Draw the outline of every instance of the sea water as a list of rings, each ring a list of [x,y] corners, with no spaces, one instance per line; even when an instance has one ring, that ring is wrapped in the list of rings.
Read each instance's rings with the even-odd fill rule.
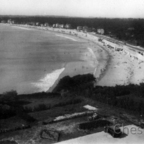
[[[26,28],[22,28],[15,26],[0,24],[0,93],[7,92],[5,91],[15,90],[19,93],[31,93],[41,91],[47,91],[54,83],[59,76],[65,69],[65,64],[75,61],[80,61],[80,57],[78,53],[78,50],[85,45],[86,42],[82,40],[73,40],[73,38],[69,39],[64,37],[57,36],[57,34],[52,32],[41,30]]]

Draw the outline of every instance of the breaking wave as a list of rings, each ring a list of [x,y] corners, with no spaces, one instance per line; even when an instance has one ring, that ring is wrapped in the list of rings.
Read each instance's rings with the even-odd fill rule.
[[[62,37],[68,39],[72,40],[73,41],[78,41],[76,39],[65,35],[56,34],[56,36]]]
[[[45,75],[47,76],[45,76],[37,82],[36,83],[32,83],[33,86],[39,89],[39,91],[45,91],[45,92],[49,90],[50,86],[51,88],[55,82],[58,78],[61,73],[66,69],[64,68],[60,68],[62,69],[58,69],[48,74]]]

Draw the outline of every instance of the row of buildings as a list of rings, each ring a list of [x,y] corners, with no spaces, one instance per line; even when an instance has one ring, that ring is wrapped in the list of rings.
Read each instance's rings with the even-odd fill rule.
[[[79,31],[88,32],[97,32],[98,34],[102,34],[103,36],[104,32],[104,29],[100,28],[96,29],[94,28],[90,28],[86,26],[77,26],[77,30]]]
[[[61,24],[55,23],[57,24],[53,24],[52,27],[55,28],[60,28],[71,29],[72,28],[71,24],[67,24],[63,25],[65,24]]]
[[[50,25],[49,23],[44,23],[42,24],[38,22],[26,22],[28,23],[24,23],[22,24],[33,26],[49,27],[57,28],[68,29],[72,29],[72,25],[70,24],[60,24],[58,23]],[[87,27],[89,26],[77,26],[77,31],[88,32],[95,32],[99,34],[103,35],[105,31],[104,30],[103,28],[98,28],[98,29]],[[2,20],[1,23],[5,23],[14,24],[15,23],[14,20],[9,19],[7,20]]]
[[[86,26],[77,26],[76,30],[77,28],[77,31],[88,32],[97,32],[99,34],[104,34],[104,29],[100,28],[101,29],[90,28]],[[67,25],[61,24],[56,23],[58,24],[53,24],[53,26],[51,27],[56,28],[60,28],[71,29],[72,28],[71,24],[65,24]]]
[[[118,51],[122,51],[125,52],[131,56],[139,59],[144,60],[144,52],[142,51],[138,51],[137,49],[137,51],[133,49],[134,50],[127,49],[127,47],[126,43],[117,41],[117,40],[109,38],[105,38],[107,37],[103,35],[105,31],[104,30],[103,28],[97,28],[99,29],[91,28],[90,28],[86,26],[77,26],[76,30],[80,32],[86,32],[84,33],[91,32],[96,32],[96,33],[101,35],[101,37],[97,40],[100,42],[101,42],[103,46],[108,46],[106,47],[112,50]],[[72,28],[71,24],[61,24],[57,23],[52,25],[50,25],[47,23],[41,24],[38,22],[27,22],[29,23],[25,23],[25,25],[35,26],[46,27],[58,28],[65,29],[72,29]],[[1,23],[5,23],[14,24],[14,21],[10,19],[6,21],[1,21]]]
[[[50,25],[47,23],[42,24],[38,25],[40,24],[38,23],[34,24],[30,24],[30,25],[34,25],[44,27],[51,27],[55,28],[68,29],[72,29],[72,25],[70,24],[61,24],[57,23],[52,25]],[[97,32],[99,34],[103,35],[105,31],[103,30],[105,29],[100,28],[96,29],[94,28],[90,28],[86,26],[77,26],[76,30],[77,28],[77,31],[88,32]]]
[[[6,21],[7,20],[2,20],[0,23],[4,23],[13,24],[15,23],[14,20],[9,19]]]

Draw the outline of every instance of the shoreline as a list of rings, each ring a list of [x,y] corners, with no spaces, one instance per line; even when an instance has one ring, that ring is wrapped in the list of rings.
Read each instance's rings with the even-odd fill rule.
[[[59,80],[65,76],[70,76],[70,77],[81,74],[86,74],[90,73],[94,75],[96,79],[96,82],[100,80],[104,74],[107,68],[107,61],[109,61],[110,57],[109,53],[105,49],[105,48],[99,45],[92,39],[87,38],[85,37],[87,34],[78,35],[78,32],[74,30],[70,30],[66,31],[64,30],[58,29],[54,31],[54,32],[58,33],[57,32],[67,36],[73,36],[73,37],[83,39],[87,41],[87,43],[90,43],[90,46],[87,46],[88,53],[91,55],[91,59],[88,59],[87,57],[87,62],[91,63],[88,65],[92,65],[94,69],[93,70],[92,72],[86,71],[88,72],[82,73],[80,72],[76,74],[75,75],[73,70],[73,74],[67,72],[66,73],[67,69],[71,69],[71,65],[72,65],[72,68],[74,66],[73,63],[69,64],[70,65],[68,68],[68,66],[66,67],[64,72],[60,74],[60,75],[56,82],[48,92],[51,92],[52,90],[59,81]],[[102,58],[99,57],[101,57],[97,51],[100,51],[100,53],[104,53],[102,57],[104,57],[101,59],[105,59],[103,61],[101,60],[102,61],[98,60]],[[83,67],[81,71],[83,71],[84,66],[81,67]],[[65,31],[65,33],[63,32]],[[83,65],[82,63],[81,65]],[[73,35],[72,34],[73,32]],[[86,64],[86,61],[85,62]]]
[[[143,73],[144,69],[144,56],[140,54],[138,50],[133,47],[126,45],[120,41],[109,38],[105,36],[97,35],[98,34],[80,32],[76,30],[70,29],[50,28],[51,27],[44,28],[46,27],[29,26],[25,26],[24,24],[24,27],[28,27],[33,29],[42,30],[46,32],[47,31],[54,33],[70,40],[75,39],[81,39],[87,41],[88,44],[87,49],[88,53],[85,54],[88,56],[84,57],[83,62],[88,65],[94,67],[93,72],[88,71],[84,73],[78,72],[76,73],[78,74],[82,74],[91,73],[95,76],[97,80],[95,84],[95,85],[106,86],[126,85],[131,84],[139,84],[144,82],[144,77]],[[71,72],[70,73],[70,69],[76,65],[74,64],[79,65],[75,68],[82,66],[80,71],[84,71],[85,67],[87,67],[87,66],[81,63],[77,64],[73,62],[66,65],[65,70],[59,77],[56,82],[53,86],[57,83],[58,80],[64,76],[68,75],[70,76],[74,76],[75,71],[73,69],[73,75],[71,70]],[[117,50],[118,48],[122,49],[122,51]],[[23,25],[18,26],[23,28]],[[144,55],[144,49],[142,52],[143,52]]]
[[[18,25],[12,25],[12,26],[20,28],[33,29],[52,32],[56,34],[56,36],[62,37],[73,41],[78,41],[79,38],[86,41],[86,50],[87,50],[83,56],[81,57],[82,61],[73,62],[67,63],[66,64],[64,67],[64,69],[59,75],[51,87],[47,88],[47,91],[44,85],[44,88],[42,88],[42,82],[47,83],[43,81],[44,79],[47,80],[47,78],[40,79],[35,85],[37,87],[42,89],[40,90],[43,90],[47,92],[51,92],[56,85],[59,81],[59,80],[65,76],[69,76],[71,77],[77,75],[88,74],[90,73],[94,75],[96,79],[96,82],[100,80],[103,74],[106,70],[107,62],[109,58],[108,50],[107,52],[105,49],[105,48],[99,45],[91,38],[87,37],[87,34],[79,32],[78,32],[75,30],[64,29],[44,28],[32,26]],[[49,75],[48,73],[47,76]],[[57,71],[56,69],[55,71]]]

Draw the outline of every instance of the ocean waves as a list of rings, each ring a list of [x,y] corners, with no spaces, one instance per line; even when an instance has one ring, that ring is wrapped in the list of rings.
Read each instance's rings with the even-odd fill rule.
[[[62,69],[58,69],[52,72],[47,74],[37,82],[33,83],[31,83],[34,87],[38,88],[39,93],[41,91],[45,91],[45,92],[49,90],[49,88],[53,86],[53,85],[56,81],[61,73],[66,69],[64,68],[60,68]]]

